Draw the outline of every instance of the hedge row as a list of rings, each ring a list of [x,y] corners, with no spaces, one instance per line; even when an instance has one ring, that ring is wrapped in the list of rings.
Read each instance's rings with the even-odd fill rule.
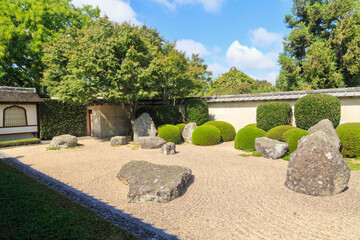
[[[26,145],[33,144],[37,144],[41,142],[41,140],[37,138],[31,138],[27,139],[21,139],[17,140],[5,141],[0,142],[0,147],[6,147],[15,146]]]
[[[265,102],[257,107],[256,119],[258,128],[262,129],[267,132],[268,131],[273,128],[277,126],[284,125],[291,125],[292,123],[292,109],[289,103],[283,102]]]

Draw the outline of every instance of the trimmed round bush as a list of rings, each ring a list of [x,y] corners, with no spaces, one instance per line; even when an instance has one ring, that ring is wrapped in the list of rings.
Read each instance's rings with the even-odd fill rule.
[[[153,109],[151,116],[154,122],[157,126],[165,124],[170,124],[174,125],[180,122],[181,122],[181,114],[178,107],[177,106],[169,105],[160,105],[162,106],[158,106]]]
[[[219,129],[217,127],[209,125],[204,125],[202,126],[196,127],[192,135],[192,143],[196,145],[205,146],[215,145],[220,143],[221,139],[221,133]]]
[[[351,158],[360,156],[360,122],[357,122],[353,123],[346,123],[339,125],[336,129],[336,131],[341,141],[342,146],[341,149],[341,154],[345,157],[349,157]]]
[[[255,139],[257,138],[264,137],[266,134],[267,133],[263,130],[259,128],[253,127],[244,127],[237,132],[234,143],[234,147],[237,149],[249,150],[254,151],[255,147]]]
[[[203,124],[204,125],[209,125],[217,127],[220,130],[221,134],[222,141],[227,142],[225,141],[230,141],[234,140],[236,133],[235,128],[229,123],[222,121],[210,121]]]
[[[292,153],[297,149],[298,145],[298,141],[303,137],[309,135],[309,132],[305,130],[298,128],[294,128],[287,131],[283,134],[283,138],[286,143],[288,143],[289,152],[287,153],[290,154]]]
[[[182,135],[184,128],[186,125],[185,123],[179,123],[181,124],[177,124],[176,127],[178,127],[179,130]]]
[[[255,123],[251,123],[253,124],[249,124],[244,127],[257,127],[257,124]]]
[[[192,98],[194,99],[189,99],[185,101],[185,122],[188,123],[193,122],[197,124],[197,126],[199,126],[210,120],[209,119],[208,105],[203,99],[197,98]]]
[[[303,97],[299,99],[295,102],[294,114],[295,116],[296,126],[302,129],[307,130],[311,127],[315,125],[320,121],[324,119],[329,119],[333,124],[335,129],[339,125],[341,114],[341,105],[340,101],[337,97],[325,94],[311,94]]]
[[[286,125],[291,125],[292,123],[292,109],[289,103],[283,102],[265,102],[257,107],[256,119],[257,125],[258,128],[262,129],[267,132],[268,131],[273,128],[277,126]]]
[[[265,136],[265,137],[270,138],[274,140],[284,141],[283,137],[284,133],[291,129],[295,128],[294,126],[286,125],[282,125],[273,128],[269,130]]]
[[[158,128],[158,137],[160,137],[166,141],[168,142],[172,142],[176,144],[182,143],[181,142],[181,135],[178,127],[174,126],[175,125],[165,124],[167,125],[163,125]]]

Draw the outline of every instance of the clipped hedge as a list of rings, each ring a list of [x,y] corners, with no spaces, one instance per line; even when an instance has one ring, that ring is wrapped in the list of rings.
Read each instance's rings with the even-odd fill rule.
[[[360,122],[357,122],[353,123],[346,123],[339,125],[336,129],[336,131],[341,141],[342,146],[341,149],[341,154],[345,157],[349,157],[351,158],[360,156]]]
[[[51,139],[55,136],[67,134],[78,136],[82,136],[86,135],[86,107],[83,105],[72,103],[64,103],[57,100],[51,99],[43,99],[39,109],[40,117],[40,139]]]
[[[204,125],[209,125],[217,127],[220,130],[221,134],[222,141],[226,142],[227,141],[231,141],[235,139],[236,133],[235,128],[229,123],[222,121],[210,121],[203,124]]]
[[[249,150],[254,151],[255,147],[255,139],[257,138],[264,137],[266,134],[267,133],[263,130],[259,128],[253,127],[244,127],[237,132],[234,143],[234,147],[237,149]]]
[[[215,145],[220,143],[221,139],[221,133],[219,129],[217,127],[209,125],[204,125],[202,126],[196,127],[192,135],[192,143],[196,145],[205,146]]]
[[[283,134],[284,136],[284,133],[291,129],[295,128],[294,126],[288,125],[283,125],[272,128],[268,131],[265,136],[268,138],[274,139],[275,140],[284,141]]]
[[[329,119],[333,124],[335,129],[339,125],[341,114],[341,105],[340,101],[337,97],[325,94],[311,94],[303,97],[299,99],[295,102],[294,114],[295,116],[296,126],[302,129],[307,130],[316,124],[320,121],[324,119]]]
[[[175,125],[165,124],[167,125],[163,125],[158,128],[158,137],[160,137],[166,141],[167,142],[172,142],[176,144],[182,143],[181,142],[181,135],[178,127],[174,126]]]
[[[283,134],[283,138],[286,143],[288,143],[288,147],[289,149],[288,154],[290,154],[294,152],[297,149],[298,145],[298,141],[303,137],[309,135],[309,132],[305,130],[298,128],[294,128],[287,131]]]
[[[176,125],[178,128],[181,134],[182,134],[184,129],[186,125],[185,123],[181,123]]]
[[[6,147],[15,146],[26,145],[33,144],[37,144],[41,142],[41,140],[37,138],[30,138],[26,139],[21,139],[17,140],[5,141],[0,142],[0,147]]]
[[[268,131],[273,128],[277,126],[286,125],[291,125],[292,123],[292,109],[289,103],[283,102],[265,102],[258,106],[256,115],[257,127],[267,132]]]
[[[251,123],[253,124],[249,124],[244,127],[257,127],[257,124],[255,123]]]
[[[165,124],[170,124],[174,125],[180,122],[181,122],[181,114],[178,107],[177,106],[169,105],[160,105],[162,106],[158,106],[153,109],[151,114],[150,114],[154,122],[157,126]]]
[[[188,123],[193,122],[197,124],[197,126],[199,126],[210,120],[209,119],[208,105],[203,99],[197,98],[192,98],[194,99],[189,99],[185,101],[185,122]]]

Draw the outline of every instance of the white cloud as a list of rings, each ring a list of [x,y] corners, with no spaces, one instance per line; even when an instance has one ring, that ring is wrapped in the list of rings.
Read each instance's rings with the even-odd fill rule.
[[[205,10],[205,11],[210,12],[219,12],[222,6],[226,1],[227,0],[151,0],[153,1],[163,5],[169,9],[171,10],[175,10],[178,5],[193,4],[201,4]]]
[[[272,71],[272,72],[265,73],[255,74],[255,76],[250,76],[253,78],[257,80],[266,80],[272,84],[275,85],[276,83],[276,79],[278,75],[278,73]]]
[[[187,56],[191,56],[193,54],[200,54],[200,56],[205,56],[210,55],[210,53],[202,43],[189,39],[182,39],[176,42],[176,48],[181,51],[183,51],[185,52]]]
[[[141,25],[141,24],[136,18],[137,15],[130,5],[130,4],[131,3],[118,0],[73,0],[72,2],[75,6],[80,7],[84,5],[91,5],[95,7],[98,6],[101,11],[102,16],[106,15],[108,16],[110,20],[115,21],[121,23],[127,21],[131,22],[133,24],[137,25]]]
[[[231,69],[228,67],[224,67],[226,66],[221,65],[218,63],[212,63],[214,64],[209,64],[208,66],[208,70],[213,72],[213,77],[217,77],[218,75],[229,71]]]
[[[265,28],[260,27],[260,28],[252,30],[250,30],[248,34],[250,38],[251,43],[255,46],[264,47],[269,47],[273,46],[280,47],[281,49],[282,43],[282,35],[277,33],[272,32],[268,32]]]
[[[276,66],[277,52],[270,52],[266,54],[263,53],[257,49],[253,47],[249,48],[249,47],[242,45],[237,41],[234,41],[230,46],[227,51],[226,55],[227,59],[229,65],[235,65],[238,69],[242,71],[257,70],[273,70]]]

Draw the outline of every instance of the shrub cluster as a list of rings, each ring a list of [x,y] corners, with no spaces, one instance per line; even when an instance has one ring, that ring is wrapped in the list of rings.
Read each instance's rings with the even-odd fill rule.
[[[195,123],[199,126],[210,120],[209,119],[208,105],[203,99],[197,98],[192,98],[194,99],[189,99],[185,101],[185,119],[186,123],[194,122]]]
[[[180,123],[176,125],[178,128],[181,134],[182,134],[184,129],[186,125],[185,123]]]
[[[284,133],[291,129],[295,128],[294,126],[288,125],[283,125],[272,128],[268,131],[265,136],[274,140],[284,141],[283,134],[284,136]]]
[[[205,125],[209,125],[217,127],[220,130],[221,134],[222,141],[227,142],[225,141],[230,141],[234,140],[236,133],[235,128],[229,123],[222,121],[210,121],[203,124]]]
[[[341,148],[341,152],[344,157],[356,157],[360,156],[360,122],[355,122],[357,123],[346,123],[342,124],[336,128],[336,131],[341,141],[342,146]]]
[[[215,145],[220,143],[221,139],[221,133],[219,129],[217,127],[209,125],[204,125],[202,126],[196,127],[192,135],[192,143],[196,145],[205,146]]]
[[[256,115],[257,127],[264,130],[264,131],[268,131],[273,128],[277,126],[284,125],[291,125],[292,123],[292,109],[289,103],[283,102],[265,102],[258,106]]]
[[[283,140],[288,143],[289,152],[287,153],[290,154],[292,153],[297,149],[298,145],[298,141],[303,137],[309,135],[309,132],[305,130],[298,128],[294,128],[287,131],[283,134]]]
[[[174,126],[175,125],[165,124],[167,125],[163,125],[158,128],[158,137],[160,137],[166,141],[167,142],[172,142],[176,144],[182,143],[181,142],[181,135],[178,127]]]
[[[298,99],[295,103],[294,115],[295,115],[296,126],[302,129],[308,130],[308,129],[316,124],[320,121],[324,119],[329,119],[333,124],[335,129],[339,125],[341,114],[341,105],[340,101],[337,97],[325,94],[310,94]]]
[[[264,137],[266,134],[267,133],[263,130],[259,128],[253,127],[244,127],[237,132],[234,143],[234,147],[237,149],[249,150],[254,151],[255,147],[255,139],[257,138]]]
[[[159,105],[161,106],[156,106],[152,111],[150,115],[152,118],[155,124],[158,126],[165,124],[170,124],[174,125],[180,122],[181,122],[181,114],[178,107],[177,106],[169,105]]]
[[[81,136],[86,135],[86,107],[83,105],[72,103],[64,103],[57,100],[51,99],[43,99],[39,109],[40,115],[40,139],[51,139],[55,136],[66,134]]]
[[[27,139],[21,139],[17,140],[5,141],[0,142],[0,147],[4,147],[17,146],[23,145],[36,144],[41,142],[40,139],[36,138],[29,138]]]
[[[135,117],[137,118],[143,113],[148,113],[152,118],[152,114],[153,108],[148,106],[143,106],[145,107],[141,107],[136,110]]]

